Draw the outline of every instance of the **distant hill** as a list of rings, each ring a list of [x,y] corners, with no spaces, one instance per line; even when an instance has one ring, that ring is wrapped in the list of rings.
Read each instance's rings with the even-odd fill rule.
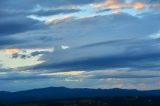
[[[50,87],[46,88],[36,89],[23,91],[15,92],[7,92],[1,91],[0,94],[0,103],[8,103],[21,102],[38,101],[44,100],[59,99],[77,98],[81,98],[81,97],[85,98],[90,97],[118,97],[135,96],[160,96],[160,90],[141,91],[136,90],[120,89],[96,89],[78,88],[74,88],[74,89],[62,87]]]

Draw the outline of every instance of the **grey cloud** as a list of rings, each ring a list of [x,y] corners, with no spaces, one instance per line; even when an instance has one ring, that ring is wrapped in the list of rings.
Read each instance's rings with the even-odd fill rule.
[[[22,54],[16,53],[11,55],[13,56],[12,57],[13,59],[18,58],[24,59],[31,58],[31,56],[29,55]]]
[[[19,16],[17,16],[13,15],[15,16],[10,17],[12,16],[7,16],[1,19],[0,22],[0,36],[11,35],[19,33],[24,32],[31,30],[39,29],[41,28],[45,28],[45,26],[41,23],[40,23],[37,21],[32,20],[27,18],[28,17],[22,16],[17,15]]]
[[[9,37],[1,37],[0,42],[0,48],[4,48],[3,47],[12,45],[13,46],[15,44],[19,44],[24,43],[19,39],[17,39],[12,37],[8,38]]]
[[[51,52],[47,51],[37,51],[33,52],[29,54],[25,54],[25,52],[23,53],[16,53],[12,54],[11,58],[16,59],[16,58],[25,59],[31,58],[36,56],[45,55],[49,54]]]
[[[25,76],[27,75],[20,75],[22,76],[18,75],[20,76],[16,75],[18,76],[12,76],[4,78],[6,77],[4,77],[0,78],[1,81],[15,81],[20,80],[18,81],[27,80],[39,80],[53,78],[58,78],[60,77],[50,76],[43,76],[35,75],[31,75]]]
[[[26,0],[28,1],[24,0],[13,0],[15,1],[11,0],[6,0],[4,1],[0,1],[0,9],[5,9],[3,8],[8,9],[26,9],[24,10],[29,9],[33,9],[36,5],[47,6],[52,7],[50,6],[55,7],[60,6],[75,5],[81,5],[91,3],[101,2],[105,0],[46,0],[44,3],[44,0]]]
[[[13,69],[9,68],[2,68],[3,65],[0,65],[0,72],[4,72],[9,73],[13,71]]]
[[[31,55],[32,56],[37,56],[43,54],[43,55],[46,54],[51,53],[47,51],[34,51],[36,52],[32,52]]]
[[[42,15],[51,15],[62,13],[64,13],[75,12],[79,10],[69,9],[71,10],[66,9],[66,10],[61,9],[49,11],[42,11],[34,12],[34,8],[35,8],[37,4],[47,4],[46,6],[48,9],[48,5],[50,4],[54,5],[56,3],[61,3],[65,5],[65,2],[63,0],[55,2],[55,0],[52,4],[52,1],[36,1],[30,0],[26,2],[27,1],[21,0],[15,0],[14,2],[11,0],[7,0],[5,1],[1,1],[0,6],[1,6],[0,11],[1,20],[0,21],[0,34],[1,36],[4,35],[16,34],[17,33],[24,32],[32,30],[44,28],[46,26],[37,21],[31,20],[33,19],[29,19],[25,16],[32,14],[37,14],[41,16]],[[80,3],[81,5],[81,1],[74,1],[70,0],[72,1],[67,1],[66,3],[70,2],[71,4],[73,1],[73,4],[78,2],[78,4]],[[89,2],[94,1],[92,0]],[[87,3],[87,2],[88,1],[84,2]],[[45,8],[45,6],[43,7]],[[22,5],[19,5],[20,4]]]
[[[118,15],[115,15],[101,16],[83,19],[75,20],[69,20],[69,21],[56,24],[51,25],[53,26],[48,27],[34,21],[27,19],[29,21],[24,20],[23,19],[21,24],[21,19],[19,19],[20,23],[14,20],[17,20],[15,19],[13,20],[13,24],[7,23],[9,24],[5,24],[6,28],[11,29],[9,28],[16,27],[12,29],[9,33],[23,32],[23,38],[20,34],[16,34],[16,37],[21,39],[24,43],[25,41],[27,43],[23,45],[17,45],[16,47],[23,47],[27,48],[38,47],[49,47],[65,43],[74,47],[86,45],[89,45],[93,43],[102,42],[106,42],[112,40],[117,40],[125,38],[126,39],[133,39],[137,37],[140,38],[146,38],[145,36],[155,33],[158,31],[160,26],[157,22],[159,20],[160,16],[159,14],[143,14],[141,19],[127,14],[122,14]],[[8,34],[8,32],[6,29],[2,32]],[[44,41],[48,43],[43,43],[43,46],[42,43]],[[79,43],[80,39],[82,41],[84,41]],[[32,42],[28,41],[32,39]],[[14,27],[14,22],[16,24]],[[35,30],[35,29],[39,29],[40,30]],[[149,26],[153,26],[152,28]],[[148,29],[150,30],[145,30]]]
[[[124,68],[129,68],[139,70],[149,70],[158,69],[160,68],[159,65],[156,65],[155,61],[156,62],[158,63],[160,58],[159,52],[156,53],[144,54],[137,55],[125,53],[127,54],[125,54],[109,57],[102,56],[100,57],[84,58],[77,60],[70,61],[58,63],[45,63],[35,66],[29,68],[29,69],[34,70],[47,70],[64,71],[77,71],[84,70],[88,71],[99,70],[109,69]],[[151,65],[148,65],[149,64]]]
[[[82,48],[88,48],[98,46],[99,46],[103,45],[101,46],[106,45],[113,45],[126,44],[128,41],[128,43],[132,43],[133,41],[133,43],[138,42],[133,39],[117,39],[119,40],[114,40],[101,42],[90,44],[79,47]]]
[[[94,70],[114,68],[121,68],[144,69],[157,70],[160,68],[158,63],[159,61],[159,55],[160,51],[158,47],[159,43],[159,40],[155,40],[150,38],[149,36],[158,32],[160,28],[158,21],[160,17],[160,14],[151,14],[145,15],[141,18],[134,17],[127,14],[122,14],[118,15],[100,16],[98,17],[90,18],[74,21],[73,20],[71,25],[70,22],[71,21],[58,24],[56,27],[67,25],[63,31],[57,32],[55,36],[62,37],[63,39],[57,42],[53,42],[58,45],[61,42],[65,43],[71,46],[71,48],[66,50],[62,50],[42,56],[41,60],[45,61],[44,63],[34,66],[29,67],[29,69],[38,70],[52,70],[57,71],[90,70],[88,71]],[[68,33],[64,32],[67,30]],[[53,25],[53,30],[55,27]],[[85,23],[85,26],[82,25]]]
[[[95,76],[91,78],[96,79],[105,79],[109,78],[122,79],[138,79],[136,78],[140,79],[153,78],[159,78],[160,76],[158,75],[106,75],[102,76]]]
[[[20,89],[19,86],[23,88],[29,84],[34,87],[38,85],[43,86],[56,84],[59,85],[70,85],[76,86],[72,83],[66,83],[63,76],[43,76],[34,73],[37,72],[45,73],[50,72],[86,71],[94,78],[83,79],[84,81],[77,83],[78,87],[90,86],[93,87],[119,87],[123,87],[134,88],[135,86],[138,88],[143,88],[142,83],[146,86],[148,84],[150,88],[158,88],[159,74],[158,72],[160,68],[160,49],[159,47],[160,43],[159,38],[153,38],[150,36],[160,32],[160,23],[159,21],[160,17],[159,10],[149,11],[135,16],[123,13],[119,14],[114,14],[103,16],[98,16],[81,19],[72,19],[58,23],[54,23],[50,25],[46,25],[28,18],[26,16],[33,14],[37,14],[39,16],[47,16],[61,13],[64,14],[79,11],[74,9],[57,9],[58,7],[77,6],[85,5],[89,3],[97,3],[105,0],[33,0],[1,0],[0,3],[0,49],[7,48],[12,48],[12,47],[22,49],[29,48],[27,49],[42,48],[55,48],[53,53],[43,51],[41,52],[37,51],[27,55],[23,54],[16,54],[12,55],[12,58],[21,58],[23,59],[41,55],[40,60],[45,61],[42,63],[37,65],[19,68],[17,69],[0,69],[1,72],[6,73],[6,75],[1,74],[1,85],[0,89],[4,88],[13,89]],[[120,73],[106,74],[107,71],[116,69],[126,69],[129,73]],[[140,0],[143,2],[154,4],[158,4],[158,0],[153,0],[150,2],[147,0]],[[30,74],[17,74],[16,71],[21,71],[30,70]],[[60,45],[65,45],[71,47],[68,49],[62,50]],[[96,71],[103,70],[103,74],[94,74],[93,71]],[[113,78],[113,81],[97,80],[106,78]],[[38,83],[33,79],[37,79],[43,82],[43,84]],[[53,8],[54,10],[45,11],[45,8]],[[33,83],[24,82],[29,80]],[[145,72],[140,74],[143,69]],[[120,0],[119,2],[124,2],[124,0]],[[40,10],[38,6],[43,7]],[[105,12],[110,10],[101,10]],[[54,81],[50,81],[51,77]],[[134,74],[135,70],[139,72],[135,73]],[[16,84],[12,82],[17,81]],[[104,85],[106,82],[108,86]],[[7,84],[11,81],[10,85]],[[145,74],[150,72],[151,74]],[[154,86],[158,84],[158,87]],[[154,72],[157,74],[152,74]]]
[[[39,16],[48,16],[52,15],[63,14],[72,13],[80,11],[81,10],[75,9],[57,9],[55,10],[50,10],[46,11],[44,10],[38,11],[33,14],[35,14]]]
[[[158,0],[145,0],[150,2],[153,3],[160,3],[160,1]]]
[[[36,3],[49,6],[60,6],[73,5],[79,5],[91,3],[96,3],[104,1],[105,0],[64,0],[52,1],[48,0],[44,2],[43,0],[30,0],[30,2],[35,3]]]

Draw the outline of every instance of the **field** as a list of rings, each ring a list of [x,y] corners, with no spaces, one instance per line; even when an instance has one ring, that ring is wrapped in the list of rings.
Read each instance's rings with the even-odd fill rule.
[[[69,99],[65,99],[49,100],[43,101],[29,102],[23,103],[7,104],[0,104],[0,106],[160,106],[160,97],[139,97],[133,96],[135,97],[107,97],[91,98],[85,98]]]

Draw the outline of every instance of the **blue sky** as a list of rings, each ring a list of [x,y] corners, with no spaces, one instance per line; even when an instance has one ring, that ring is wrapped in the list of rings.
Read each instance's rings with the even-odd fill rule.
[[[74,88],[121,88],[146,90],[151,89],[160,89],[160,40],[160,4],[159,0],[44,0],[4,0],[0,2],[0,91],[15,91],[53,86],[62,86]]]

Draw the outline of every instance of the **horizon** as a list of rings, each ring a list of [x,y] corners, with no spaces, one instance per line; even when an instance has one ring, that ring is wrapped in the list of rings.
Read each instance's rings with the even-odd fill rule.
[[[13,93],[26,91],[37,90],[42,89],[55,88],[60,88],[73,89],[87,89],[100,90],[111,90],[115,89],[126,90],[130,90],[143,91],[160,91],[160,89],[151,89],[147,90],[139,89],[133,89],[129,88],[131,89],[119,88],[88,88],[90,87],[86,88],[88,87],[77,88],[79,87],[75,88],[71,87],[59,86],[51,86],[47,87],[37,88],[25,89],[14,91],[9,91],[5,90],[7,91],[3,90],[5,91],[0,91],[1,92],[9,92]]]
[[[72,88],[61,86],[56,86],[58,87],[54,86],[49,86],[51,87],[37,88],[28,89],[16,91],[0,91],[1,92],[7,92],[11,93],[24,92],[35,90],[41,90],[53,88],[53,89],[56,88],[61,88],[73,90],[74,89],[85,89],[98,90],[132,90],[141,91],[139,92],[144,91],[160,91],[160,89],[144,90],[136,89],[132,89],[118,88],[108,88],[110,89],[104,88],[86,88],[88,87],[80,88]]]
[[[0,80],[0,91],[20,91],[38,88],[44,88],[52,86],[64,86],[68,88],[74,88],[111,89],[115,88],[124,89],[151,90],[156,90],[160,89],[160,0],[44,0],[1,0],[0,3]]]

